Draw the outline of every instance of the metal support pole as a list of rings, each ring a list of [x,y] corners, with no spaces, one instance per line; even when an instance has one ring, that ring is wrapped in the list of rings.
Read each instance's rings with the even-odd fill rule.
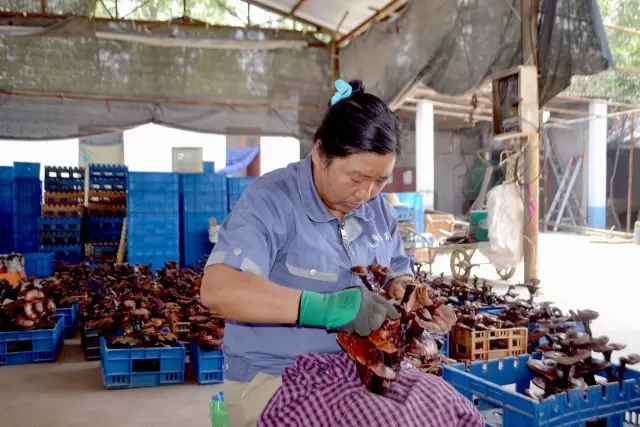
[[[524,141],[524,179],[525,185],[524,192],[524,210],[525,214],[524,235],[524,277],[525,283],[534,280],[538,280],[538,245],[539,223],[539,172],[540,168],[539,149],[539,109],[537,91],[536,87],[535,105],[528,107],[536,111],[529,111],[529,117],[534,117],[534,123],[522,123],[523,127],[527,125],[535,128],[535,133]],[[523,65],[535,65],[538,70],[538,0],[521,0],[521,33]]]
[[[340,77],[339,64],[339,47],[338,43],[333,39],[329,46],[330,51],[331,65],[331,71],[332,79],[330,87],[330,93],[334,93],[335,89],[333,85],[335,81]]]
[[[628,184],[627,207],[626,226],[626,230],[629,234],[631,231],[632,201],[633,197],[633,174],[634,162],[635,140],[635,118],[636,114],[632,112],[631,118],[630,131],[630,139],[628,169]]]

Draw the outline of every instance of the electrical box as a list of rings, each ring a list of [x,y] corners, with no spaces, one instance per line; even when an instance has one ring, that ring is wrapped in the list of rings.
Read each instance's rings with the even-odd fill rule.
[[[539,125],[537,68],[533,66],[521,66],[493,75],[492,80],[493,122],[493,138],[499,140],[531,136],[537,133]]]
[[[179,173],[204,173],[203,155],[201,147],[176,147],[172,149],[172,171]]]

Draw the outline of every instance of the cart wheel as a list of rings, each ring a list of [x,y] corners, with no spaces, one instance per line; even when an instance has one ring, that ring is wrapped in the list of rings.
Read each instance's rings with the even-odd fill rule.
[[[451,255],[450,262],[450,266],[452,274],[455,278],[461,280],[465,280],[469,278],[471,269],[471,258],[467,252],[463,250],[459,249],[455,249]]]
[[[505,269],[500,269],[497,267],[495,267],[497,273],[500,277],[500,278],[504,280],[508,280],[512,278],[515,274],[517,269],[513,268]]]

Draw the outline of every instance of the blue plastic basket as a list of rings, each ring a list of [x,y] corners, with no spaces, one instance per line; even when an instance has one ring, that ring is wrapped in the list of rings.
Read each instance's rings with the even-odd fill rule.
[[[467,373],[464,364],[443,367],[443,379],[452,385],[455,389],[472,402],[477,398],[477,407],[485,416],[487,426],[522,427],[555,427],[568,426],[583,427],[586,422],[601,419],[607,419],[607,427],[624,427],[625,416],[637,420],[640,409],[640,372],[627,370],[622,385],[618,383],[610,383],[603,386],[593,386],[585,390],[577,389],[551,396],[541,401],[537,401],[522,394],[536,374],[527,367],[528,358],[541,358],[541,354],[523,355],[517,358],[509,357],[501,360],[492,360],[485,362],[472,362]],[[503,387],[514,383],[517,391],[512,391]]]
[[[61,315],[64,319],[64,332],[65,338],[72,338],[75,336],[77,323],[77,316],[79,309],[79,302],[75,302],[71,307],[67,308],[56,308],[56,315]]]
[[[224,354],[222,350],[208,351],[210,352],[202,351],[195,341],[190,341],[190,360],[195,372],[198,384],[219,384],[224,382],[223,363],[224,365]]]
[[[58,316],[56,325],[53,329],[0,333],[0,365],[19,365],[55,361],[63,345],[64,318]]]
[[[100,354],[104,384],[107,389],[115,389],[145,387],[184,383],[186,349],[181,345],[169,348],[155,348],[111,349],[107,348],[107,341],[101,336],[100,341]]]
[[[54,253],[23,253],[25,272],[27,277],[34,276],[38,278],[47,278],[53,276],[53,265]]]

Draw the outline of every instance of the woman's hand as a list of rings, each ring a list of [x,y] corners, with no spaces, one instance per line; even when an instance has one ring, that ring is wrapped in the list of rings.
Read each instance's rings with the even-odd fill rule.
[[[395,278],[388,282],[384,289],[392,298],[396,299],[400,299],[404,297],[405,292],[407,284],[414,280],[412,276],[400,276]]]
[[[399,314],[392,302],[379,295],[372,292],[363,287],[355,287],[329,294],[321,294],[309,291],[303,290],[301,295],[298,319],[300,324],[306,326],[320,326],[330,330],[338,330],[350,333],[355,333],[361,336],[366,336],[373,331],[379,329],[387,318],[397,319]]]

